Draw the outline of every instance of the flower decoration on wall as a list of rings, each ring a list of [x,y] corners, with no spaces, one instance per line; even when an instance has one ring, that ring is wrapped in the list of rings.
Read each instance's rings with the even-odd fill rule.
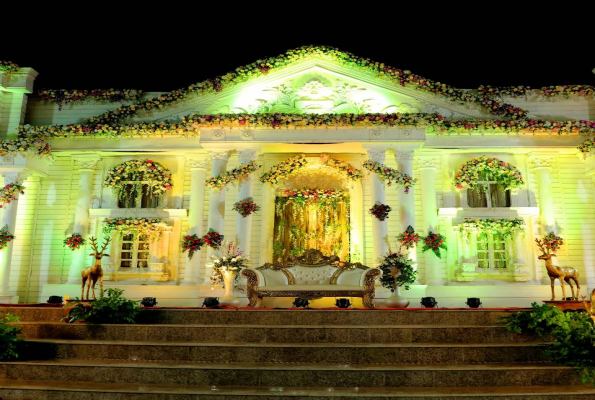
[[[284,196],[289,200],[298,201],[296,202],[307,201],[313,201],[333,199],[346,199],[347,195],[342,191],[338,190],[310,188],[312,189],[306,189],[294,190],[288,189],[283,191]]]
[[[218,233],[218,232],[211,228],[209,228],[209,231],[203,236],[203,240],[205,244],[212,248],[216,249],[220,247],[222,242],[223,242],[224,237],[225,236]]]
[[[552,253],[557,253],[557,251],[564,243],[563,237],[557,236],[555,233],[551,232],[547,235],[544,235],[542,239],[543,245],[545,247]]]
[[[171,172],[159,163],[149,159],[138,160],[134,159],[122,163],[110,169],[104,179],[103,186],[111,188],[115,193],[118,198],[129,195],[128,191],[122,190],[125,185],[133,185],[133,189],[136,194],[137,198],[139,198],[144,186],[144,190],[159,197],[167,191],[172,189],[173,185]]]
[[[421,241],[420,235],[415,232],[413,226],[408,226],[405,232],[402,233],[397,236],[397,240],[404,248],[408,250],[412,248]]]
[[[378,202],[370,209],[369,208],[370,213],[380,221],[384,221],[388,216],[392,209],[389,205],[383,204],[382,204]]]
[[[212,178],[206,180],[205,184],[210,187],[215,188],[221,188],[226,186],[227,184],[238,181],[242,178],[248,177],[252,173],[256,171],[260,166],[254,161],[250,161],[250,162],[242,164],[235,168],[222,174]]]
[[[592,138],[586,140],[577,147],[583,154],[586,157],[588,153],[593,152],[595,149],[595,140]]]
[[[26,155],[31,154],[39,156],[51,156],[52,154],[49,144],[40,139],[34,138],[20,137],[16,139],[1,141],[0,144],[0,155],[2,156],[8,154],[18,154],[26,156]]]
[[[81,235],[77,233],[73,233],[73,234],[64,239],[63,244],[64,246],[69,248],[73,251],[78,249],[85,245],[85,240]]]
[[[544,96],[548,97],[563,96],[569,98],[572,96],[592,96],[595,92],[595,86],[589,85],[560,85],[558,86],[549,86],[540,88],[541,94]]]
[[[44,89],[37,92],[37,94],[43,101],[57,103],[60,111],[64,104],[74,104],[89,101],[95,101],[105,103],[123,102],[128,101],[137,102],[142,98],[143,94],[142,90],[128,89],[112,89],[79,90],[75,89],[70,90],[64,89]]]
[[[434,233],[430,231],[427,236],[423,238],[424,242],[424,247],[423,245],[422,252],[430,250],[439,258],[441,258],[441,249],[447,250],[447,247],[445,241],[446,238],[442,235],[438,233]]]
[[[8,226],[4,226],[0,231],[0,250],[4,249],[9,243],[15,239],[15,236],[8,230]]]
[[[5,204],[9,204],[12,201],[17,201],[17,194],[24,194],[25,187],[19,182],[11,183],[4,186],[0,191],[0,203],[0,208],[3,208]]]
[[[363,174],[361,170],[355,168],[350,164],[346,162],[336,159],[332,157],[327,154],[323,154],[320,156],[321,164],[325,165],[335,169],[352,181],[358,180],[363,178]]]
[[[20,68],[16,63],[10,61],[0,60],[0,72],[4,72],[11,73],[17,72]]]
[[[484,219],[473,219],[465,218],[464,222],[459,225],[459,232],[468,238],[472,231],[478,231],[480,236],[481,237],[485,237],[488,233],[499,234],[506,238],[511,237],[520,233],[524,233],[525,224],[523,219],[516,218],[514,219],[490,219],[492,218]]]
[[[195,252],[200,250],[204,244],[204,242],[202,238],[195,234],[191,235],[188,235],[183,238],[182,243],[182,252],[188,252],[188,258],[191,260]]]
[[[114,231],[118,232],[120,235],[131,234],[136,235],[143,235],[147,237],[148,241],[153,241],[159,238],[162,232],[167,229],[167,225],[161,219],[155,218],[104,218],[103,233],[107,235]]]
[[[308,162],[304,155],[299,155],[281,162],[272,167],[269,171],[263,174],[260,179],[262,183],[276,184],[285,179],[294,172],[299,169],[305,166]]]
[[[541,132],[550,134],[554,133],[558,135],[569,134],[591,134],[595,133],[595,121],[581,120],[574,120],[556,121],[527,119],[517,120],[489,120],[467,119],[462,119],[458,120],[444,120],[439,123],[428,123],[428,132],[444,133],[447,132],[473,133],[471,132],[483,133],[493,131],[511,133],[529,133],[533,134]]]
[[[232,210],[238,212],[244,218],[260,210],[260,206],[259,206],[254,202],[252,197],[249,197],[235,203],[234,204]]]
[[[409,193],[409,188],[415,184],[417,180],[406,174],[402,173],[397,170],[388,167],[380,163],[368,160],[363,163],[363,167],[368,170],[375,173],[379,176],[381,180],[386,181],[389,186],[395,183],[400,186],[405,186],[405,193]]]
[[[494,181],[502,186],[507,190],[520,187],[524,185],[524,180],[519,170],[515,167],[499,159],[492,157],[481,156],[468,161],[460,169],[455,176],[454,183],[457,188],[461,189],[466,186],[473,188],[480,181]]]

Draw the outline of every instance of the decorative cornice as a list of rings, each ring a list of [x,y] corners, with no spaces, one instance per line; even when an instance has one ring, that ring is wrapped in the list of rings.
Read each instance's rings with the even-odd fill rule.
[[[383,164],[385,163],[386,153],[386,149],[370,148],[368,149],[367,150],[368,156],[371,161]]]
[[[208,159],[207,159],[186,158],[187,163],[191,169],[199,169],[206,170],[208,167]]]
[[[74,161],[78,164],[80,170],[94,170],[97,165],[97,163],[101,160],[101,156],[94,154],[92,155],[73,155],[72,157]]]
[[[248,140],[246,141],[253,140],[254,140],[255,136],[255,129],[245,128],[240,130],[240,136],[242,140]]]

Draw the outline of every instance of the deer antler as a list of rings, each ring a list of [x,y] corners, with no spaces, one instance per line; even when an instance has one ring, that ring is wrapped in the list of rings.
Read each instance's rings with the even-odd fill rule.
[[[100,252],[100,254],[104,254],[103,253],[106,249],[111,240],[109,237],[106,237],[104,238],[105,242],[106,243],[104,243]]]
[[[550,255],[549,249],[546,247],[544,245],[543,241],[539,239],[535,238],[535,242],[536,242],[539,249],[544,255]]]
[[[98,251],[97,246],[97,242],[95,237],[91,237],[90,239],[91,245],[93,249],[93,250],[97,255]]]

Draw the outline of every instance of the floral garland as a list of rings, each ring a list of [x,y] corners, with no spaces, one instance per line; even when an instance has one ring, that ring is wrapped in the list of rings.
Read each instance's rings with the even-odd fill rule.
[[[24,189],[26,188],[22,184],[17,182],[18,183],[13,183],[7,184],[4,188],[0,189],[0,203],[0,208],[4,208],[4,205],[17,200],[17,194],[24,194]]]
[[[4,226],[0,231],[0,250],[4,249],[9,243],[15,239],[15,236],[8,230],[8,226]]]
[[[214,188],[221,188],[232,182],[234,182],[246,177],[250,174],[254,172],[261,167],[254,161],[250,161],[250,162],[242,164],[235,168],[229,171],[217,176],[206,180],[205,185]]]
[[[26,155],[30,153],[40,156],[51,156],[52,154],[49,144],[39,139],[31,138],[19,138],[12,140],[0,141],[0,155],[13,154],[17,154]]]
[[[537,89],[540,95],[546,97],[564,96],[568,98],[571,96],[592,96],[595,92],[595,86],[589,85],[561,85],[557,86],[547,86]],[[531,88],[527,86],[499,87],[493,87],[489,86],[479,86],[478,92],[484,95],[494,97],[501,97],[505,96],[512,97],[520,97],[525,96],[531,93]]]
[[[167,226],[162,220],[157,218],[154,219],[150,218],[105,218],[104,221],[103,234],[109,234],[113,231],[115,231],[122,235],[126,234],[143,235],[147,236],[149,241],[153,241],[157,239],[166,228]]]
[[[11,73],[17,72],[20,68],[17,64],[10,61],[8,61],[0,60],[0,72],[4,72]]]
[[[307,201],[309,200],[314,201],[332,199],[344,199],[348,196],[342,191],[330,189],[319,189],[314,188],[310,189],[304,189],[294,190],[288,189],[283,192],[284,196],[286,196],[288,200],[301,201]]]
[[[330,167],[338,171],[349,179],[355,181],[363,178],[363,174],[361,170],[355,168],[350,164],[346,162],[336,159],[332,157],[327,154],[322,154],[320,157],[322,164]]]
[[[505,238],[510,237],[519,233],[524,233],[525,225],[524,220],[519,218],[511,219],[473,219],[465,218],[463,223],[459,225],[459,232],[467,237],[472,233],[470,232],[477,230],[482,238],[486,236],[488,232],[500,234]]]
[[[391,186],[394,181],[398,185],[405,186],[405,193],[409,193],[409,188],[416,183],[416,179],[415,179],[408,175],[400,172],[397,170],[388,167],[380,163],[375,162],[368,160],[363,163],[363,167],[368,170],[377,174],[382,181],[387,181],[388,186]]]
[[[240,214],[244,218],[260,210],[262,208],[254,202],[252,197],[249,197],[235,203],[232,209]]]
[[[161,164],[149,159],[140,160],[134,159],[122,163],[110,169],[104,179],[103,186],[112,188],[119,198],[129,193],[121,189],[126,185],[132,184],[138,196],[144,185],[148,185],[151,193],[157,196],[161,196],[167,191],[172,189],[173,185],[171,172]]]
[[[457,188],[461,189],[466,186],[473,187],[479,181],[485,181],[492,180],[504,186],[506,190],[517,188],[524,185],[524,180],[519,170],[515,167],[499,159],[492,157],[481,156],[468,161],[461,168],[457,173],[454,179],[454,183]]]
[[[109,89],[79,90],[75,89],[71,90],[63,89],[44,89],[37,92],[37,94],[43,101],[57,103],[60,111],[64,104],[72,104],[81,103],[87,101],[94,101],[108,103],[131,101],[138,101],[142,98],[143,94],[142,90],[126,89],[121,90],[113,88]]]
[[[483,95],[489,97],[501,97],[505,96],[512,97],[521,97],[526,95],[531,92],[531,88],[528,86],[524,86],[498,87],[493,87],[489,85],[485,86],[481,85],[478,89],[478,92]]]
[[[299,155],[281,162],[272,167],[269,171],[261,175],[260,180],[262,183],[276,184],[285,179],[294,172],[299,169],[305,166],[308,162],[304,155]]]
[[[534,134],[540,132],[554,133],[559,135],[566,134],[595,134],[595,121],[579,120],[557,121],[536,120],[530,119],[502,121],[492,120],[461,119],[463,120],[444,120],[439,123],[429,123],[429,133],[459,132],[463,133],[493,131],[500,131],[510,133],[518,133],[525,132]]]
[[[447,250],[447,247],[445,241],[446,238],[442,235],[438,233],[434,233],[430,231],[427,236],[423,238],[424,242],[424,247],[423,245],[422,252],[430,250],[439,258],[441,258],[441,249]]]
[[[388,205],[377,202],[369,211],[372,215],[378,219],[378,220],[383,221],[388,218],[388,214],[392,211],[391,207]]]
[[[85,240],[80,234],[74,233],[73,234],[69,236],[63,241],[63,245],[69,248],[73,251],[80,248],[85,245]]]
[[[136,105],[125,106],[88,119],[93,124],[114,123],[132,116],[139,110],[144,111],[158,110],[194,95],[217,92],[252,78],[265,75],[272,70],[277,70],[300,60],[305,60],[315,57],[321,57],[329,59],[341,65],[361,70],[387,79],[402,86],[413,86],[420,90],[447,97],[451,100],[466,103],[475,103],[486,107],[489,112],[498,115],[504,115],[514,118],[524,118],[527,114],[526,110],[508,104],[500,103],[481,94],[473,94],[465,90],[460,89],[413,74],[407,70],[402,70],[345,52],[335,48],[323,46],[304,46],[299,48],[290,50],[276,57],[270,57],[238,68],[234,71],[218,77],[194,84],[188,87],[168,92],[146,100]]]
[[[547,235],[544,235],[542,239],[543,239],[543,245],[553,253],[556,253],[559,248],[564,244],[564,241],[562,237],[555,235],[555,233],[551,232]]]
[[[397,240],[404,248],[408,250],[412,248],[421,241],[420,235],[415,232],[413,227],[409,225],[406,230],[406,231],[402,233],[397,236]]]

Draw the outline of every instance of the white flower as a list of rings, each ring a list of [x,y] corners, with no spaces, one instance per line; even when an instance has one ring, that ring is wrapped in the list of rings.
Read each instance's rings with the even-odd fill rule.
[[[223,257],[222,260],[222,261],[226,261],[227,259],[227,257]]]
[[[232,263],[237,261],[237,257],[236,259],[235,257],[231,259],[231,261]]]

